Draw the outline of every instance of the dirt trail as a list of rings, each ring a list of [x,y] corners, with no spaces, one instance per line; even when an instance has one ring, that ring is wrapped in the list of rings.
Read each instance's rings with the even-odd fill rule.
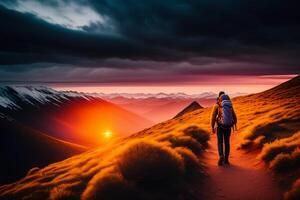
[[[277,200],[282,199],[282,191],[274,180],[269,172],[262,167],[255,155],[251,154],[246,154],[241,151],[236,149],[237,145],[237,132],[234,132],[231,137],[231,151],[230,158],[231,166],[217,166],[218,156],[216,141],[216,135],[211,136],[210,147],[207,152],[204,153],[204,161],[207,165],[209,177],[203,189],[204,193],[204,199],[211,200]]]

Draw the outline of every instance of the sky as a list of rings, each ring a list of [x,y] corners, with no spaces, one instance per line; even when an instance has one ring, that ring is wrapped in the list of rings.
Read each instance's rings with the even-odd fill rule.
[[[295,0],[178,0],[88,0],[51,0],[47,1],[37,0],[0,0],[0,81],[5,82],[48,83],[59,83],[57,87],[91,91],[139,91],[152,92],[161,91],[193,93],[204,90],[218,90],[223,87],[230,91],[246,91],[257,92],[271,87],[300,73],[300,20],[299,3]],[[83,88],[82,83],[89,84]]]

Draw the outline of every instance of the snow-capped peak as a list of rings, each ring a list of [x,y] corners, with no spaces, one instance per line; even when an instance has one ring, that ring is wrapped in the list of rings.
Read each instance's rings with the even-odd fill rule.
[[[50,88],[43,86],[0,86],[0,106],[4,107],[5,108],[16,109],[20,109],[21,107],[20,103],[25,102],[29,104],[34,105],[38,103],[41,104],[45,104],[50,102],[54,104],[56,104],[60,102],[65,99],[74,98],[83,98],[87,100],[88,100],[93,97],[91,97],[83,93],[81,93],[70,91],[62,92],[64,91],[57,91],[51,88]]]

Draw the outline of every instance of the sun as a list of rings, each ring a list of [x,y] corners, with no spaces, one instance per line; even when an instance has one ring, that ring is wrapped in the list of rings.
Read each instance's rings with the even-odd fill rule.
[[[110,138],[112,134],[110,131],[105,131],[104,134],[105,139],[106,138]]]

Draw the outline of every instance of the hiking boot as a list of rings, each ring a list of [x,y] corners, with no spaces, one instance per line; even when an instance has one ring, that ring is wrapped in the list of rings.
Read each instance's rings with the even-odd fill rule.
[[[220,157],[218,161],[218,166],[222,166],[223,164],[223,157]]]
[[[230,165],[230,163],[228,159],[228,158],[224,160],[224,164],[229,165]]]

